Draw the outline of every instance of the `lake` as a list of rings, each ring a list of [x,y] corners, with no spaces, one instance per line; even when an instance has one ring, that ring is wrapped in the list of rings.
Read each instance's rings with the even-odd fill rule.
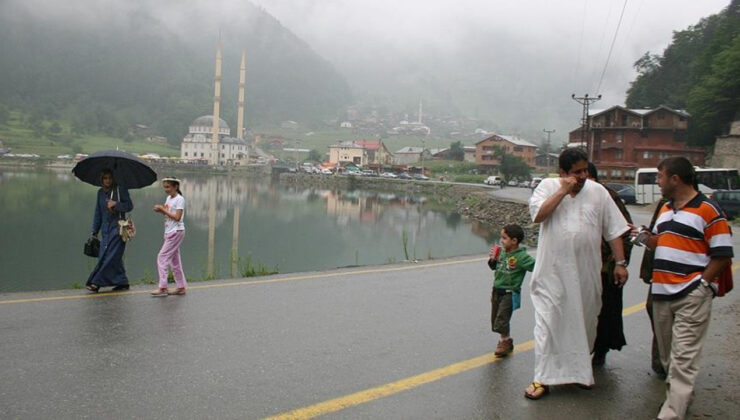
[[[283,273],[308,271],[359,265],[377,265],[412,259],[422,260],[454,256],[486,253],[491,243],[498,240],[498,231],[481,223],[464,219],[451,207],[421,196],[358,190],[348,191],[289,187],[269,180],[220,175],[181,174],[181,190],[186,200],[185,222],[187,234],[181,249],[185,273],[190,281],[242,277],[250,268]],[[47,290],[83,287],[97,260],[82,255],[83,245],[90,232],[97,188],[77,180],[68,169],[36,169],[0,168],[0,292]],[[153,204],[163,203],[166,197],[159,183],[149,187],[130,191],[135,208],[131,215],[136,222],[137,236],[128,244],[124,260],[131,283],[156,280],[156,256],[163,240],[163,216],[152,211]]]

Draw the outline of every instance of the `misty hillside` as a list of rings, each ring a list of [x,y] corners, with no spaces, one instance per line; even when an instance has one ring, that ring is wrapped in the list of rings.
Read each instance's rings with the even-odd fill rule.
[[[247,2],[219,6],[219,2],[190,2],[186,8],[180,2],[147,0],[118,3],[110,1],[84,1],[71,4],[42,1],[5,0],[0,6],[0,104],[45,119],[68,120],[76,133],[100,132],[122,137],[131,124],[145,124],[177,144],[193,118],[212,112],[214,59],[220,31],[223,48],[223,74],[221,116],[235,126],[239,62],[242,48],[247,53],[246,124],[268,124],[288,119],[306,122],[313,122],[336,116],[350,99],[348,84],[330,65],[270,15]]]

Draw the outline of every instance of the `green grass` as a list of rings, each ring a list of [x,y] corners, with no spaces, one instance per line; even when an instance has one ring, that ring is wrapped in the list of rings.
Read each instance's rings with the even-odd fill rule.
[[[72,154],[79,152],[88,154],[98,150],[119,148],[136,154],[151,153],[156,153],[162,156],[179,156],[179,148],[171,145],[154,144],[141,140],[136,140],[127,143],[123,139],[102,135],[81,135],[71,134],[69,124],[63,121],[59,121],[62,131],[59,136],[38,136],[30,129],[21,124],[21,114],[16,111],[12,111],[6,124],[0,124],[0,139],[4,144],[6,148],[10,148],[13,154],[34,153],[44,157],[53,157],[64,154]]]

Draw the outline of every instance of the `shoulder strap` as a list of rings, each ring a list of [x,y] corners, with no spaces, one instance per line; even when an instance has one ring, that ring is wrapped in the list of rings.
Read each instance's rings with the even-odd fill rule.
[[[119,218],[123,220],[125,220],[125,212],[119,212]],[[120,189],[117,185],[116,189],[118,197],[118,201],[120,204]]]

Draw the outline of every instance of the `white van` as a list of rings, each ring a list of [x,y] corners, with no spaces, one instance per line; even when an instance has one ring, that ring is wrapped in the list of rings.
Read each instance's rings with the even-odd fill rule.
[[[488,185],[501,185],[502,181],[500,177],[498,176],[490,176],[484,180],[484,183]]]

